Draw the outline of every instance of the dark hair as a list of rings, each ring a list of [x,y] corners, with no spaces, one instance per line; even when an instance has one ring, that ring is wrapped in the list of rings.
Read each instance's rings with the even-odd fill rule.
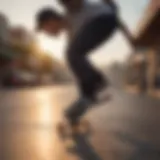
[[[51,19],[56,20],[61,20],[62,18],[62,17],[58,12],[51,8],[46,8],[41,10],[37,13],[36,17],[36,21],[37,25],[36,29],[40,30],[39,29],[41,28],[42,24]]]
[[[58,1],[62,4],[66,4],[70,2],[72,0],[60,0]]]

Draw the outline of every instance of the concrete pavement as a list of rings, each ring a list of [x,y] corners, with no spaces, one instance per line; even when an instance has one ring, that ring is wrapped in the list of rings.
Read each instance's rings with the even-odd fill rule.
[[[57,123],[61,118],[64,108],[72,102],[77,95],[75,88],[72,86],[57,86],[55,87],[42,87],[30,89],[10,90],[5,90],[0,92],[0,159],[3,160],[73,160],[78,158],[66,152],[56,133],[56,129],[55,127]],[[112,89],[113,99],[111,102],[105,105],[99,106],[87,113],[86,117],[91,121],[94,132],[90,139],[90,142],[93,146],[96,152],[104,160],[160,160],[160,101],[158,100],[149,98],[142,95],[130,95],[121,91],[116,89]]]

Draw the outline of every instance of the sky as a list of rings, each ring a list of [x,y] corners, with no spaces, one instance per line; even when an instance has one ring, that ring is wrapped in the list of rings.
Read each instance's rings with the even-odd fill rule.
[[[29,29],[29,30],[33,30],[34,29],[34,25],[35,15],[38,10],[44,7],[48,6],[56,8],[60,11],[62,11],[62,8],[58,5],[57,0],[4,0],[0,0],[0,12],[1,12],[7,15],[10,21],[11,25],[22,25]],[[91,58],[95,63],[100,64],[104,64],[111,63],[115,61],[124,61],[129,54],[132,50],[123,36],[118,30],[113,37],[109,41],[105,43],[92,54]],[[138,28],[138,22],[139,24],[142,17],[144,12],[144,11],[149,1],[150,0],[115,0],[118,4],[120,7],[120,16],[124,21],[131,31],[133,34]],[[67,41],[64,34],[56,38],[52,38],[48,37],[42,34],[37,36],[41,47],[45,50],[50,52],[50,54],[59,59],[63,59],[67,42]]]

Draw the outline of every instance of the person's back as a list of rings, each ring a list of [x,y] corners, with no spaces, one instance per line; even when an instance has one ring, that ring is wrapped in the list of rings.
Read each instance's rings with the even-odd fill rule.
[[[82,2],[79,8],[80,9],[74,10],[68,9],[67,11],[67,15],[66,19],[69,25],[70,29],[70,35],[72,35],[72,37],[76,36],[78,32],[79,32],[88,24],[93,20],[97,18],[99,16],[104,15],[115,14],[115,11],[110,4],[106,3],[102,0],[96,1],[98,2],[93,2],[86,0],[81,0]]]

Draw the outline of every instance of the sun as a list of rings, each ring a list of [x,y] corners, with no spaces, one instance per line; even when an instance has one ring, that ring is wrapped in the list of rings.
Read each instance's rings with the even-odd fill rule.
[[[62,38],[56,38],[50,37],[44,34],[39,34],[38,36],[37,34],[37,39],[40,49],[46,53],[53,57],[61,60],[63,59],[63,55],[65,47],[64,46],[64,39]]]

